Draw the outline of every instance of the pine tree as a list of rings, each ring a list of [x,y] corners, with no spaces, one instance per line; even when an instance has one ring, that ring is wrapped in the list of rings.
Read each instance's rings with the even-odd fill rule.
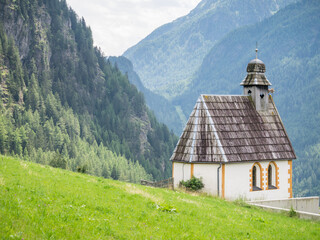
[[[38,82],[37,81],[34,74],[32,74],[30,78],[29,88],[27,96],[26,103],[28,105],[34,110],[39,110],[40,104],[40,98]]]
[[[5,121],[6,120],[1,117],[3,116],[0,116],[0,151],[3,155],[6,152],[7,148],[7,144],[8,134],[6,128]]]
[[[114,165],[112,169],[111,176],[112,179],[117,180],[118,180],[120,175],[115,165]]]
[[[20,60],[19,52],[16,46],[13,38],[10,38],[9,40],[7,57],[9,61],[10,70],[10,76],[8,84],[10,92],[11,92],[13,96],[16,101],[19,101],[19,93],[22,89],[24,85],[22,64]]]
[[[22,153],[22,144],[21,146],[22,142],[20,132],[17,128],[13,133],[13,136],[11,136],[11,141],[10,139],[11,145],[11,152],[16,153],[14,154],[21,155]]]

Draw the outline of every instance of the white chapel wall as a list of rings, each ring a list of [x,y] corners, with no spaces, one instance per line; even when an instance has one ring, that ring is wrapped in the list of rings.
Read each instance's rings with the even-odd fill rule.
[[[202,182],[204,183],[204,187],[202,190],[202,191],[215,196],[217,195],[217,169],[219,166],[219,164],[194,164],[194,176],[198,178],[202,178]],[[221,190],[221,176],[220,177],[220,192]],[[221,175],[222,169],[222,168],[218,171],[220,171],[220,175]]]
[[[184,180],[185,181],[190,179],[191,173],[191,164],[187,163],[182,163],[174,162],[173,171],[174,182],[174,186],[176,189],[179,185],[180,181]]]
[[[197,163],[193,164],[193,175],[198,178],[202,178],[202,182],[204,183],[204,188],[201,190],[211,195],[217,195],[217,169],[219,165],[220,164],[195,164]],[[179,186],[179,182],[182,180],[186,181],[190,179],[191,177],[191,168],[192,168],[190,163],[182,163],[174,162],[173,172],[174,182],[174,186],[175,188]],[[221,175],[220,177],[220,192],[221,190]],[[220,176],[222,173],[220,168],[220,170]]]
[[[241,198],[247,200],[265,200],[270,199],[289,198],[290,195],[288,190],[290,186],[288,182],[289,176],[288,172],[289,168],[288,161],[275,161],[278,168],[279,184],[278,189],[267,190],[267,186],[268,166],[270,161],[263,161],[259,162],[262,168],[262,174],[263,190],[257,191],[251,191],[250,170],[255,162],[242,163],[238,163],[226,164],[225,169],[225,199],[233,200]]]
[[[290,167],[288,161],[274,161],[278,169],[279,182],[278,189],[267,189],[268,179],[268,168],[270,161],[259,161],[262,169],[262,190],[258,191],[251,191],[251,184],[250,171],[255,162],[246,162],[225,164],[224,187],[224,197],[229,200],[241,199],[248,200],[264,200],[273,199],[290,198],[289,190],[290,186],[288,180],[290,176],[288,172]],[[193,175],[198,178],[201,178],[205,186],[203,191],[211,195],[216,196],[217,194],[217,169],[220,164],[193,164]],[[181,163],[175,162],[173,172],[175,188],[178,187],[181,180],[185,181],[191,179],[192,164],[188,163]],[[222,167],[220,170],[220,196],[222,196]]]

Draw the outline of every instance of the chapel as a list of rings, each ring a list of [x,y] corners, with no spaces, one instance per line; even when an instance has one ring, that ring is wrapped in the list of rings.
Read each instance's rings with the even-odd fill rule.
[[[218,196],[232,200],[241,198],[247,200],[259,200],[292,198],[292,160],[297,158],[272,97],[273,89],[268,89],[271,84],[265,75],[266,68],[264,63],[258,59],[256,53],[256,58],[250,61],[247,66],[247,75],[240,85],[243,86],[243,95],[200,95],[190,116],[171,158],[172,164],[172,175],[175,187],[179,186],[180,181],[189,179],[193,176],[201,178],[204,184],[203,191],[211,195]]]

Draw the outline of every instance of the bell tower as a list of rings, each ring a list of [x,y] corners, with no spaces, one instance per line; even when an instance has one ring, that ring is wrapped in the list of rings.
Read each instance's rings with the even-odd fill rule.
[[[254,103],[257,111],[266,111],[268,108],[268,87],[272,85],[271,84],[267,79],[264,73],[265,73],[266,69],[265,64],[260,60],[259,60],[257,56],[258,50],[256,47],[256,58],[250,61],[247,66],[247,74],[246,78],[242,81],[240,85],[244,86],[243,90],[243,94],[246,95],[251,96]]]

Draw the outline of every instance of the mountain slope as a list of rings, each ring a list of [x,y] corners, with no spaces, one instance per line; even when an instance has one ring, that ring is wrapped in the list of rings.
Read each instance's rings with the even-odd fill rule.
[[[0,156],[0,220],[1,238],[6,239],[147,239],[210,239],[214,238],[239,239],[250,238],[265,239],[320,239],[319,222],[306,221],[260,210],[246,205],[228,202],[223,200],[206,196],[198,196],[169,190],[153,188],[95,177],[84,174],[76,173]]]
[[[274,0],[276,1],[262,0],[239,1],[233,0],[204,0],[199,3],[197,7],[186,16],[180,18],[157,29],[136,45],[128,49],[123,55],[132,61],[135,70],[138,74],[145,87],[158,94],[170,99],[183,93],[189,84],[193,73],[198,69],[204,57],[217,41],[224,37],[227,33],[239,27],[258,22],[270,16],[289,3],[295,0]]]
[[[296,195],[320,195],[320,172],[317,166],[320,162],[319,154],[320,132],[320,107],[320,98],[318,94],[320,90],[320,81],[319,77],[320,67],[320,6],[317,1],[307,0],[286,7],[270,18],[253,26],[240,29],[233,32],[213,47],[196,73],[188,91],[181,97],[173,101],[181,106],[186,114],[190,113],[195,101],[200,93],[223,94],[242,94],[242,88],[239,84],[245,76],[247,63],[254,57],[254,48],[257,40],[259,44],[259,57],[266,65],[266,75],[275,90],[274,99],[298,156],[298,160],[294,162],[294,189]]]
[[[90,28],[87,27],[84,19],[79,19],[75,12],[68,7],[65,0],[38,0],[14,1],[0,1],[0,92],[1,96],[0,107],[0,153],[23,155],[32,159],[50,159],[48,163],[55,166],[117,179],[126,176],[128,181],[136,181],[141,177],[160,179],[171,175],[171,165],[168,160],[174,147],[176,138],[165,125],[158,123],[155,117],[146,107],[143,96],[118,69],[111,66],[100,51],[94,47]],[[110,150],[114,152],[120,161],[111,161]],[[120,160],[120,156],[126,157],[126,163]]]
[[[157,109],[154,113],[159,121],[164,123],[169,126],[173,130],[176,135],[180,134],[183,128],[183,123],[187,120],[180,117],[176,109],[168,100],[144,87],[139,76],[134,70],[131,61],[121,55],[120,57],[109,57],[108,59],[114,66],[116,65],[122,73],[127,75],[130,82],[136,86],[139,91],[143,92],[147,104],[150,109]]]

